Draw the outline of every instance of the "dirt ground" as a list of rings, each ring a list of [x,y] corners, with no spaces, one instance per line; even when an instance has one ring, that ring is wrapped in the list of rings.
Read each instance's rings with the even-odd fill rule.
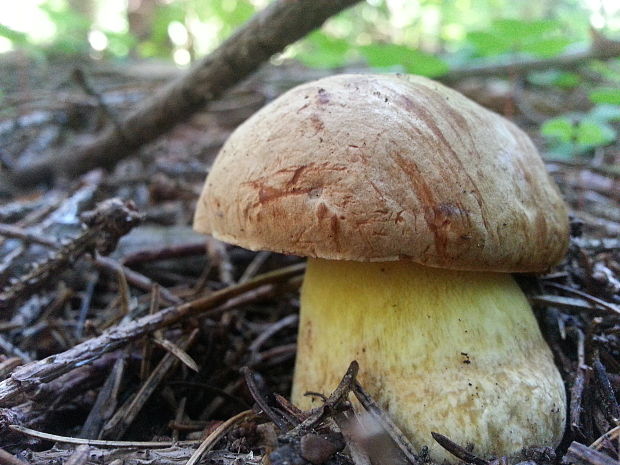
[[[0,464],[188,463],[364,463],[365,446],[339,434],[333,423],[347,410],[346,398],[353,386],[354,367],[320,412],[300,412],[285,399],[290,391],[295,355],[299,288],[304,259],[267,252],[252,252],[199,235],[190,228],[195,203],[213,159],[229,134],[248,116],[289,87],[325,73],[291,64],[268,66],[198,114],[108,170],[94,170],[76,179],[58,179],[20,191],[0,185],[0,449]],[[577,159],[547,160],[546,166],[571,208],[571,245],[565,261],[545,275],[519,277],[564,378],[570,400],[566,433],[558,450],[528,447],[522,459],[541,464],[573,463],[608,464],[618,457],[620,366],[620,147],[617,143]],[[11,170],[90,137],[180,72],[166,65],[149,63],[117,65],[74,60],[43,63],[18,54],[2,58],[3,104],[0,113],[0,170]],[[463,92],[510,118],[529,133],[544,154],[545,148],[538,132],[540,102],[560,102],[556,112],[584,105],[579,89],[552,94],[534,87],[518,92],[509,85],[498,94],[494,79],[474,79],[460,85]],[[388,424],[384,446],[389,450],[377,464],[393,460],[424,462],[424,451],[414,451]],[[471,464],[491,464],[447,440],[444,446]],[[75,68],[83,71],[86,81],[75,78]]]

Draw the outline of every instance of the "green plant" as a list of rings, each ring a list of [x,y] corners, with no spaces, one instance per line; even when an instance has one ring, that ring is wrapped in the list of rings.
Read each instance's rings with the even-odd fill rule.
[[[620,122],[620,105],[602,102],[594,106],[588,113],[576,113],[565,115],[548,120],[540,128],[541,134],[546,138],[550,153],[554,155],[566,158],[587,154],[596,148],[610,144],[617,139],[617,131],[613,126],[613,122]]]
[[[435,56],[407,46],[394,44],[372,44],[358,48],[370,66],[376,68],[386,68],[392,70],[403,71],[407,73],[421,75],[429,77],[437,77],[446,73],[449,69],[449,65],[441,59]]]
[[[475,56],[482,57],[492,57],[500,55],[519,53],[543,57],[550,57],[560,54],[572,41],[561,33],[562,25],[559,21],[551,20],[544,20],[528,21],[513,19],[501,19],[495,21],[486,29],[467,33],[466,40],[473,48]]]
[[[315,68],[336,68],[344,65],[349,61],[351,54],[351,45],[347,40],[334,37],[319,30],[313,32],[307,36],[302,47],[297,55],[297,59],[307,66]]]

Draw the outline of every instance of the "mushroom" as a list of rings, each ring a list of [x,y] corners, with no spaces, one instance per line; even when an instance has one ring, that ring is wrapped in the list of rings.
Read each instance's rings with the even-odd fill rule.
[[[510,272],[542,272],[558,262],[566,251],[568,239],[567,211],[531,140],[516,126],[443,85],[421,77],[377,75],[337,75],[298,86],[266,106],[239,127],[225,143],[208,176],[195,213],[194,229],[247,249],[272,251],[309,257],[301,295],[300,324],[292,400],[302,407],[313,406],[305,391],[330,393],[353,358],[360,363],[359,380],[418,448],[427,444],[432,460],[456,461],[431,439],[431,430],[445,435],[461,445],[471,444],[480,456],[514,456],[527,445],[556,446],[562,437],[566,410],[565,387],[528,302]]]

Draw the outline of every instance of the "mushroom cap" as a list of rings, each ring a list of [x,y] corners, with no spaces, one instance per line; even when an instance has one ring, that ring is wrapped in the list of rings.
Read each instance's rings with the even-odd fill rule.
[[[566,207],[529,137],[512,123],[441,84],[422,77],[395,75],[337,75],[295,87],[257,112],[231,135],[213,164],[197,206],[193,228],[244,248],[336,260],[371,261],[409,260],[429,266],[455,269],[517,272],[546,270],[561,259],[568,245],[568,220]]]

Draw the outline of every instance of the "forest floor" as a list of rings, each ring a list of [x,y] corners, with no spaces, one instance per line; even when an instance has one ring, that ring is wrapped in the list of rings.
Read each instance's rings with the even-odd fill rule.
[[[272,464],[337,463],[388,463],[398,456],[402,461],[423,462],[425,458],[387,425],[389,451],[379,458],[353,437],[337,435],[333,425],[347,409],[346,397],[354,387],[354,365],[321,411],[301,412],[287,402],[295,359],[299,284],[303,271],[302,258],[244,250],[195,233],[190,227],[194,206],[211,163],[230,132],[253,112],[291,86],[316,77],[323,73],[291,65],[268,66],[201,112],[108,170],[94,170],[75,180],[63,179],[19,191],[0,185],[0,449],[0,464],[107,463],[120,459],[124,464],[261,463],[270,455]],[[523,276],[519,281],[533,305],[571,397],[566,433],[558,450],[526,448],[523,458],[542,465],[567,461],[592,464],[616,463],[619,451],[620,331],[620,142],[576,158],[545,161],[570,207],[572,236],[569,254],[561,264],[544,276]],[[146,64],[117,66],[85,60],[42,63],[15,54],[2,63],[3,108],[0,112],[0,164],[9,171],[94,134],[180,72],[165,65]],[[543,154],[547,152],[539,135],[541,113],[552,117],[586,105],[580,89],[550,91],[510,81],[472,78],[458,87],[469,96],[508,117],[529,132]],[[457,445],[444,441],[445,446],[470,464],[491,464]],[[73,71],[76,67],[84,71],[85,80]]]

